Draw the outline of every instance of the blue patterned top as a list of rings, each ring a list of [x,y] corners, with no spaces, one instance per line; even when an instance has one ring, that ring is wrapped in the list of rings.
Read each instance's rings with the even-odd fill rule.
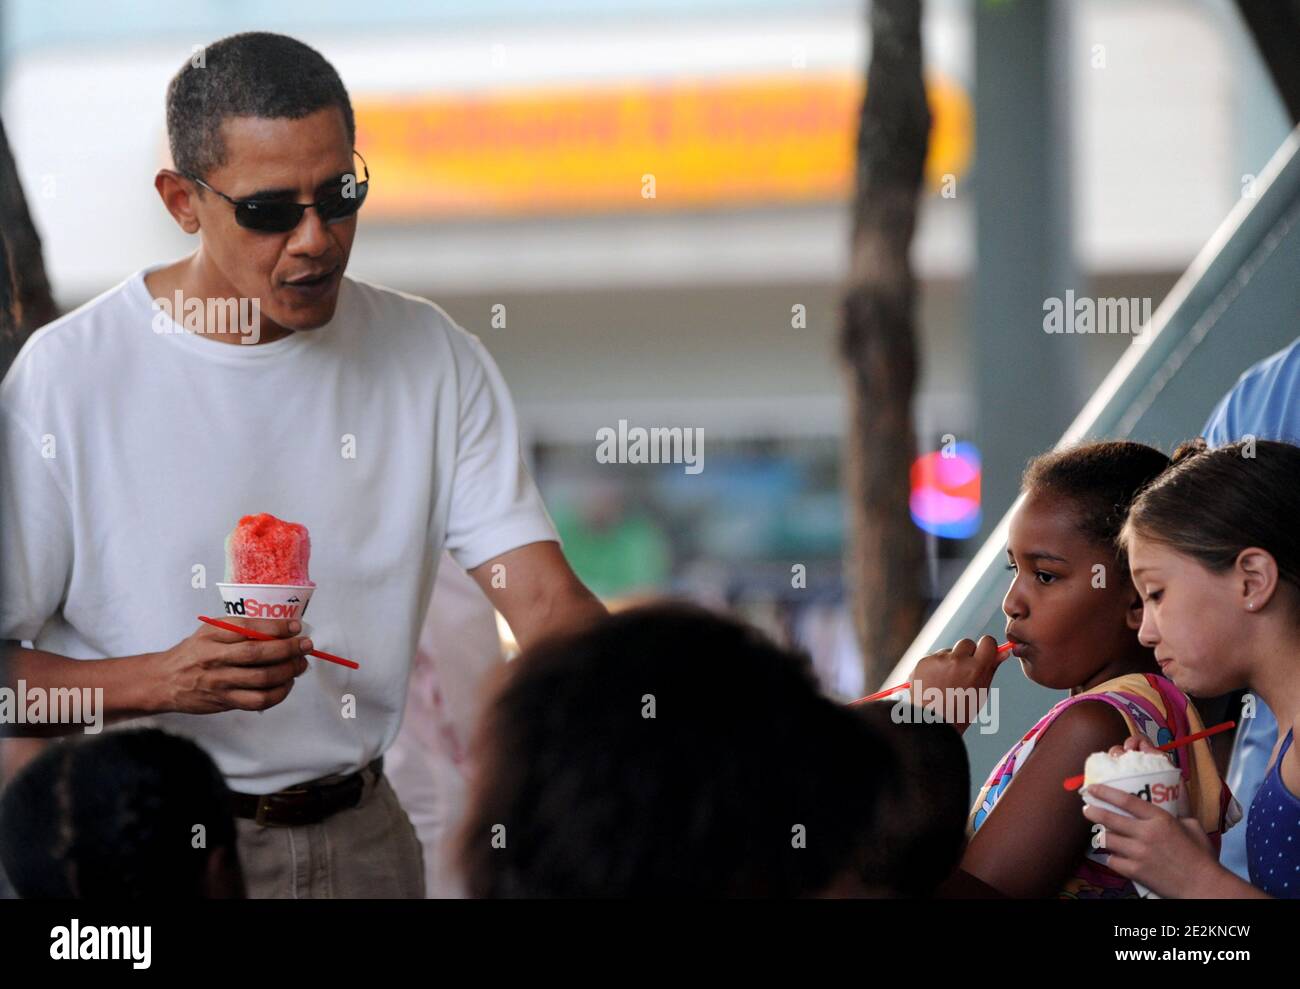
[[[1273,766],[1255,796],[1248,816],[1246,841],[1251,884],[1276,898],[1300,898],[1300,798],[1287,789],[1281,777],[1282,760],[1293,741],[1294,730],[1288,732]]]

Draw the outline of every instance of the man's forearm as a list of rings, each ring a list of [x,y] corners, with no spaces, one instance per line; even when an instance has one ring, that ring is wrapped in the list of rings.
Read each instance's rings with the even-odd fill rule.
[[[469,572],[496,609],[507,621],[521,650],[530,649],[540,641],[551,636],[576,631],[608,615],[606,608],[586,587],[572,570],[554,540],[540,540],[516,548],[482,563]]]
[[[165,708],[153,691],[153,684],[144,667],[150,654],[95,660],[77,660],[54,653],[12,645],[5,652],[0,685],[16,691],[21,680],[27,692],[42,691],[48,696],[59,689],[103,689],[101,717],[106,723],[159,713]],[[61,723],[29,724],[0,724],[0,733],[22,737],[43,737],[70,734],[82,729],[82,725]]]
[[[579,630],[607,616],[608,612],[603,603],[581,583],[576,583],[566,594],[541,599],[516,626],[512,624],[512,629],[521,650],[526,650],[540,641],[551,636]]]

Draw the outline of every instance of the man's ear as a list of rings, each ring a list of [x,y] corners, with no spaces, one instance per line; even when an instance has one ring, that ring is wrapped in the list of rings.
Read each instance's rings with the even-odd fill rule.
[[[195,207],[196,188],[190,180],[171,169],[160,169],[155,178],[155,187],[168,211],[187,234],[196,234],[201,227]]]
[[[1126,624],[1129,629],[1135,632],[1140,630],[1143,618],[1144,611],[1141,596],[1134,590],[1129,606],[1126,610]]]

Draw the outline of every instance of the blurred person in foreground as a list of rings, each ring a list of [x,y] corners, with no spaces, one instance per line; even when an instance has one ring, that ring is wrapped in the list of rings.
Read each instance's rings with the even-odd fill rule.
[[[243,898],[245,894],[228,788],[212,759],[192,741],[154,729],[113,731],[94,738],[78,738],[51,745],[16,775],[0,796],[0,858],[19,897],[55,899],[144,899]]]
[[[475,897],[634,897],[638,896],[769,897],[928,896],[958,863],[968,781],[961,739],[948,724],[890,724],[889,705],[872,705],[865,711],[841,705],[820,694],[806,657],[779,647],[751,627],[688,604],[662,603],[618,613],[585,631],[547,640],[504,669],[471,751],[471,804],[458,844],[468,892]],[[928,780],[906,774],[922,763],[941,785],[957,779],[959,799],[933,801]]]

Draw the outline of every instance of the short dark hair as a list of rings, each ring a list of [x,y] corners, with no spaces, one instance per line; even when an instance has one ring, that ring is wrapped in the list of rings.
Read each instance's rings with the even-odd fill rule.
[[[167,89],[166,116],[169,143],[175,170],[200,179],[225,163],[226,150],[221,137],[221,125],[226,117],[247,116],[269,119],[299,119],[328,106],[337,106],[342,112],[350,141],[355,141],[355,122],[348,94],[335,68],[313,48],[288,36],[265,32],[247,32],[226,37],[202,49],[202,60],[191,58],[173,77]]]
[[[1127,556],[1117,540],[1133,501],[1140,491],[1158,477],[1170,465],[1170,458],[1159,450],[1141,443],[1129,441],[1101,441],[1081,444],[1039,455],[1030,462],[1023,476],[1022,489],[1026,492],[1041,492],[1064,496],[1078,508],[1076,527],[1082,535],[1096,545],[1110,548],[1123,571],[1127,572]]]
[[[192,741],[155,729],[113,730],[96,737],[61,740],[48,747],[10,782],[0,798],[0,859],[15,890],[25,898],[104,898],[123,899],[203,897],[209,857],[218,848],[230,849],[230,862],[237,862],[235,827],[229,790],[212,759]],[[193,847],[194,825],[205,827],[205,846]]]
[[[780,647],[747,625],[689,604],[644,605],[612,616],[582,632],[541,643],[509,665],[476,735],[476,780],[460,839],[460,858],[470,895],[482,897],[781,896],[817,895],[862,872],[858,866],[873,838],[878,798],[898,771],[891,750],[865,718],[820,694],[807,657]]]

